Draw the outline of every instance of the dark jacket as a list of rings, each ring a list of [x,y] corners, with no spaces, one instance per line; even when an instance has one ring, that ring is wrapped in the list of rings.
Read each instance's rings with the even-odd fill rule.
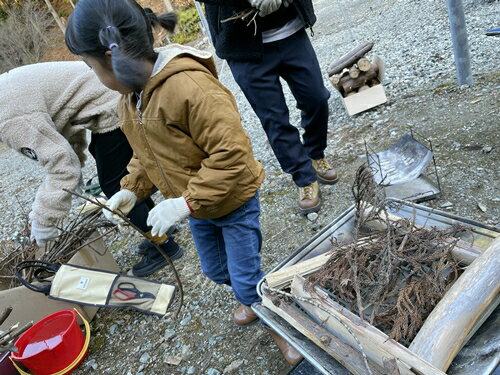
[[[243,10],[252,8],[247,0],[199,0],[205,3],[205,7],[210,31],[217,55],[221,58],[229,60],[260,60],[263,54],[262,30],[266,29],[264,20],[269,17],[276,18],[282,14],[272,14],[263,18],[257,16],[258,23],[256,33],[253,23],[247,26],[247,22],[238,19],[222,23],[220,21],[226,19]],[[312,27],[316,21],[316,17],[313,10],[312,0],[295,0],[290,7],[300,18],[303,22],[306,28]],[[287,9],[282,6],[278,11],[287,17],[291,14]]]

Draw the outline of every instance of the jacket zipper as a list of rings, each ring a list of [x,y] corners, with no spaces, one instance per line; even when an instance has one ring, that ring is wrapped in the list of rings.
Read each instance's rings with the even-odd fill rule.
[[[142,91],[138,94],[136,93],[137,100],[136,107],[138,118],[140,124],[143,125],[142,116],[142,105],[143,91]]]
[[[174,191],[171,186],[166,177],[164,172],[159,163],[147,139],[146,130],[144,126],[142,126],[142,130],[144,134],[144,136],[151,152],[151,154],[154,159],[156,165],[161,174],[162,177],[165,183],[168,187],[170,190],[172,196],[175,196]],[[141,91],[138,95],[136,92],[137,102],[136,107],[139,123],[142,125],[144,125],[142,117],[142,107],[143,91]]]

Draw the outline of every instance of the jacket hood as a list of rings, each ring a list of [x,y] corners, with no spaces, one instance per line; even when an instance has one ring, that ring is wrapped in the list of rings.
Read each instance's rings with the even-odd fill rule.
[[[149,97],[149,93],[162,84],[166,80],[173,75],[185,71],[204,71],[212,75],[217,78],[217,72],[212,53],[203,51],[190,47],[177,44],[171,44],[167,46],[155,49],[158,55],[151,77],[144,90],[144,98]]]

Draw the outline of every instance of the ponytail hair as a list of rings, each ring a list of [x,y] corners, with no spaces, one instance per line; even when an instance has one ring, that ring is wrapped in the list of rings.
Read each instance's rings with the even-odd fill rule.
[[[87,55],[105,61],[105,52],[111,51],[111,68],[118,81],[126,87],[132,90],[140,90],[144,87],[149,78],[144,62],[147,61],[154,62],[156,55],[153,49],[154,38],[152,31],[152,26],[160,26],[171,32],[173,31],[177,22],[177,16],[173,13],[157,15],[149,8],[144,9],[134,0],[79,0],[68,20],[65,37],[66,44],[71,52],[77,55]]]

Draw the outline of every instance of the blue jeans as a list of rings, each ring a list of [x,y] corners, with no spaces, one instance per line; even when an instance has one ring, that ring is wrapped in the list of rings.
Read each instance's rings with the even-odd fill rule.
[[[259,221],[260,209],[258,197],[258,192],[256,195],[240,207],[229,214],[217,219],[199,219],[189,218],[190,227],[199,256],[203,273],[217,284],[227,284],[232,286],[236,299],[244,305],[248,306],[261,300],[256,291],[256,285],[264,275],[260,268],[260,251],[262,244],[262,238]]]

